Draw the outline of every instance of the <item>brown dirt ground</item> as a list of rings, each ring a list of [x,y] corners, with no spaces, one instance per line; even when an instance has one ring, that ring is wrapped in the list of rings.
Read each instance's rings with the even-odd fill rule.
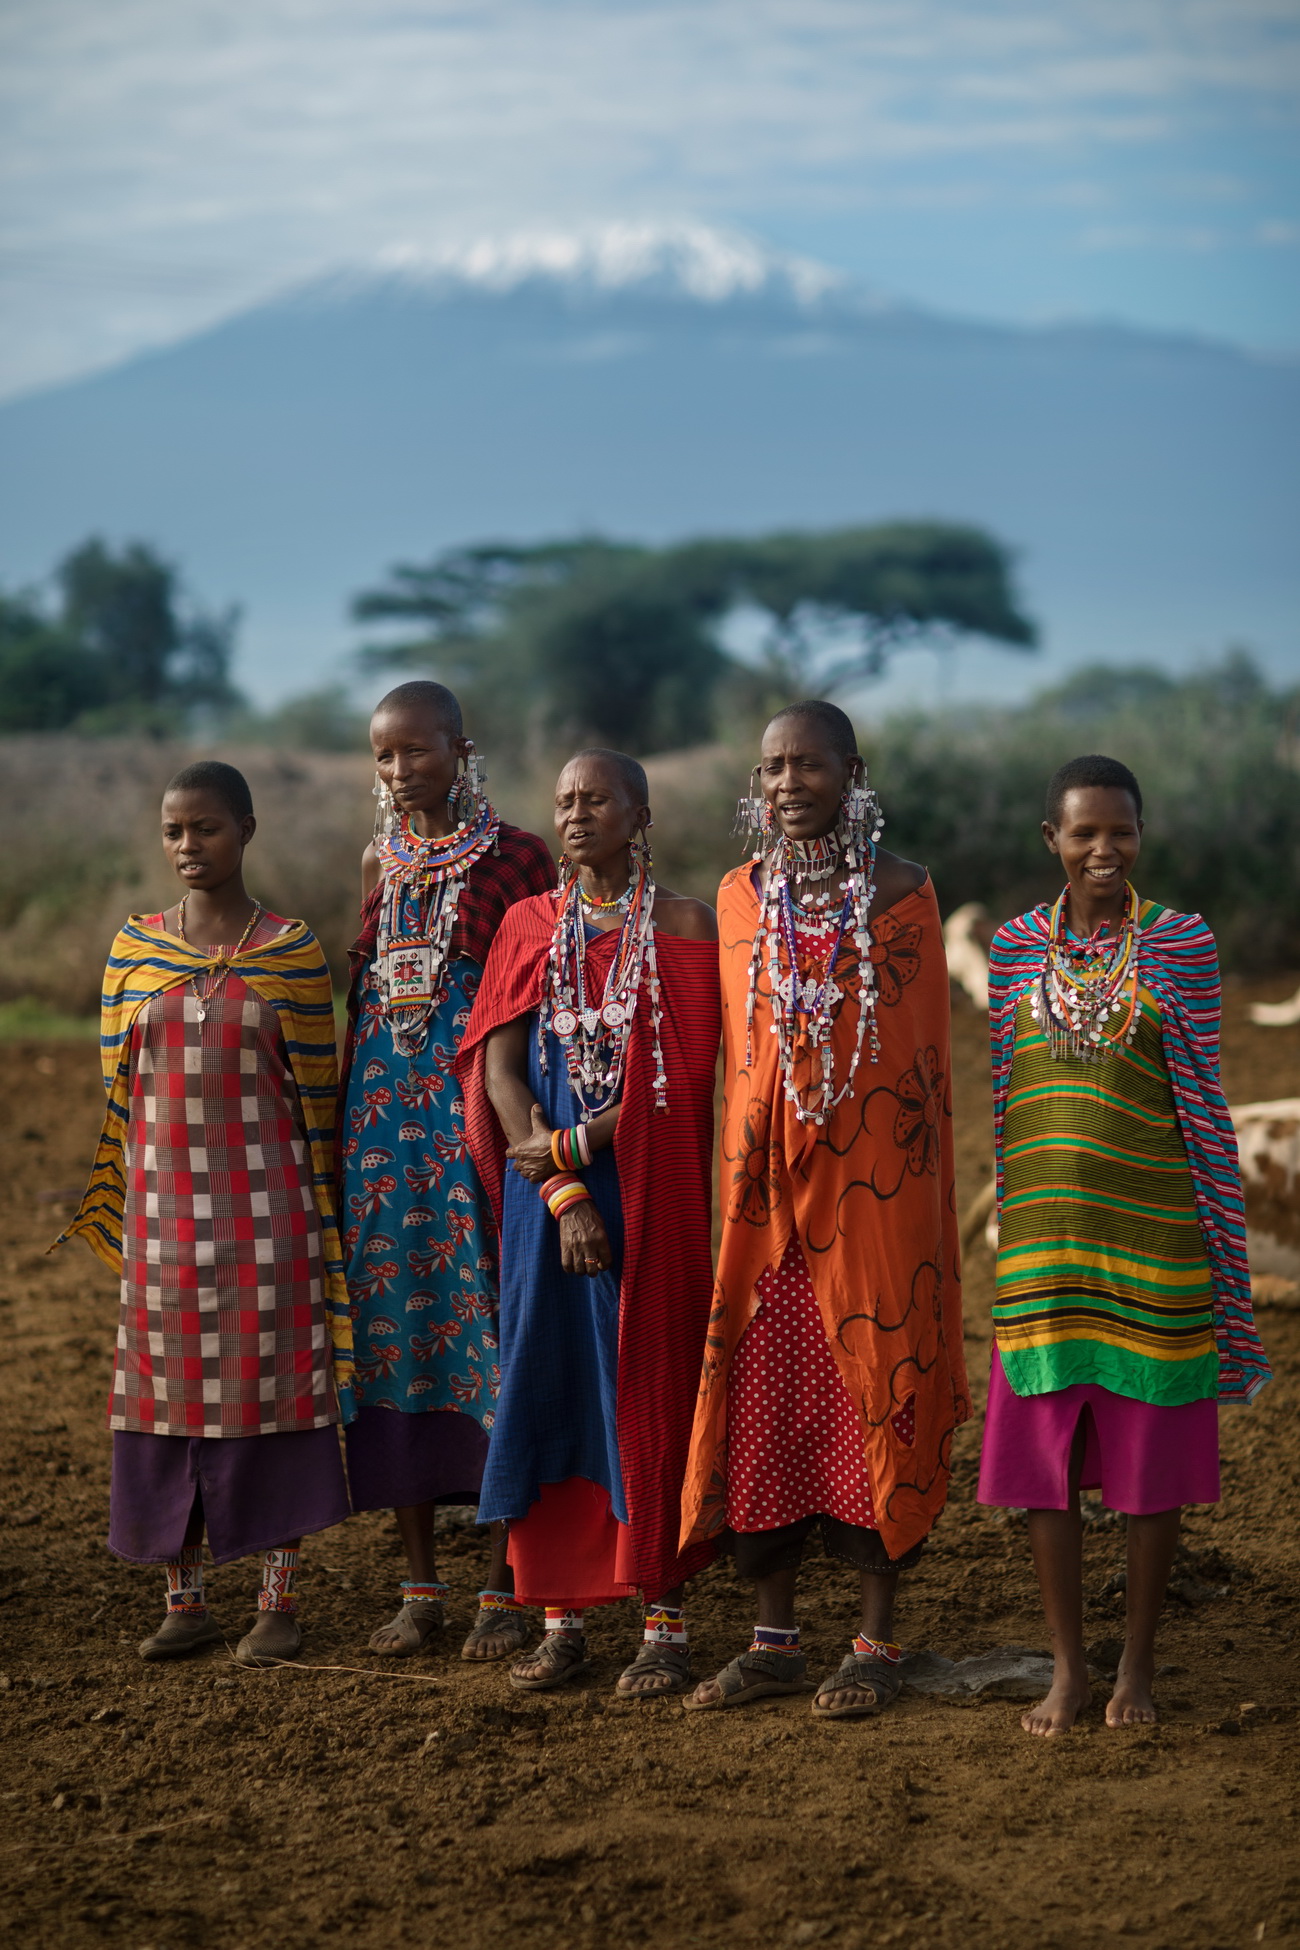
[[[91,1045],[9,1044],[4,1065],[0,1314],[10,1355],[0,1378],[0,1717],[3,1723],[0,1939],[30,1945],[236,1950],[305,1943],[616,1946],[626,1945],[1077,1946],[1124,1936],[1162,1947],[1300,1942],[1300,1860],[1296,1848],[1297,1390],[1300,1314],[1271,1310],[1261,1321],[1279,1376],[1254,1410],[1224,1415],[1225,1502],[1187,1517],[1186,1598],[1168,1601],[1157,1729],[1108,1732],[1098,1700],[1073,1736],[1033,1742],[1006,1701],[961,1708],[907,1696],[882,1720],[814,1727],[803,1702],[780,1701],[714,1717],[615,1703],[610,1688],[637,1635],[630,1606],[596,1616],[594,1674],[570,1691],[538,1700],[512,1694],[500,1669],[467,1667],[455,1656],[485,1563],[479,1532],[449,1527],[444,1568],[455,1590],[445,1647],[395,1672],[363,1652],[368,1631],[389,1612],[400,1563],[389,1521],[366,1516],[307,1542],[304,1553],[305,1662],[290,1670],[246,1674],[223,1652],[174,1667],[143,1667],[133,1648],[160,1615],[158,1577],[115,1561],[104,1549],[109,1451],[102,1418],[115,1310],[113,1284],[80,1245],[43,1257],[89,1160],[102,1099]],[[1044,1640],[1022,1525],[973,1502],[979,1421],[960,1432],[952,1500],[900,1609],[903,1637],[953,1656]],[[1258,1031],[1244,1021],[1246,997],[1286,994],[1281,980],[1228,990],[1225,1081],[1236,1102],[1300,1093],[1300,1030]],[[955,1072],[963,1198],[977,1191],[991,1157],[983,1021],[959,1002]],[[690,1597],[698,1670],[712,1671],[740,1648],[752,1617],[750,1598],[725,1565],[700,1577]],[[848,1574],[817,1559],[804,1574],[801,1609],[815,1672],[836,1664],[853,1621]],[[1121,1625],[1122,1528],[1099,1512],[1086,1537],[1089,1627],[1099,1665]],[[979,1394],[987,1373],[991,1257],[981,1244],[968,1259],[969,1358]],[[215,1608],[233,1643],[247,1615],[257,1573],[247,1562],[215,1576]]]

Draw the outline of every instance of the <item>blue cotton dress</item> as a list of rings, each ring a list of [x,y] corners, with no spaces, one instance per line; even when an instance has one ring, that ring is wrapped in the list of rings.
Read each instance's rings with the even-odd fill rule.
[[[615,1519],[628,1522],[617,1440],[616,1402],[623,1247],[622,1204],[613,1147],[600,1150],[582,1176],[604,1222],[614,1256],[611,1268],[595,1276],[566,1274],[561,1263],[558,1228],[533,1183],[507,1170],[503,1191],[500,1314],[502,1384],[481,1495],[480,1520],[524,1518],[543,1486],[581,1477],[607,1490]],[[548,1031],[548,1069],[539,1066],[535,1015],[529,1018],[529,1084],[553,1129],[572,1125],[579,1119],[560,1042]]]
[[[355,1507],[381,1507],[477,1492],[499,1382],[496,1259],[483,1193],[466,1147],[463,1098],[453,1065],[481,972],[476,961],[462,956],[448,967],[421,1055],[411,1059],[396,1048],[372,966],[362,980],[353,1060],[344,1101],[341,1226],[356,1353],[357,1422],[347,1441]]]

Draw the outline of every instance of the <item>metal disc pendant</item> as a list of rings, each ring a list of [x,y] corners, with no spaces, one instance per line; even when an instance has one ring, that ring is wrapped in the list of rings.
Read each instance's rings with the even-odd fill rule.
[[[206,1019],[206,1011],[202,1006],[196,1007],[197,1020],[202,1024]]]

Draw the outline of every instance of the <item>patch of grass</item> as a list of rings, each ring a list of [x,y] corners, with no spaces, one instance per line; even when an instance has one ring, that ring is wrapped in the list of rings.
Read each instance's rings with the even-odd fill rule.
[[[0,1003],[0,1040],[74,1039],[79,1040],[97,1040],[100,1028],[99,1016],[76,1016],[52,1009],[38,997],[30,995]]]

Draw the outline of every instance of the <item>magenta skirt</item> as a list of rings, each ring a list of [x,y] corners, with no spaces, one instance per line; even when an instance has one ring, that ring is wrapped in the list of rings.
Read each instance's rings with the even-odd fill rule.
[[[1069,1459],[1081,1417],[1086,1431],[1081,1488],[1100,1488],[1105,1506],[1130,1515],[1153,1514],[1184,1505],[1216,1503],[1220,1496],[1217,1401],[1210,1399],[1170,1406],[1153,1405],[1118,1395],[1097,1384],[1078,1384],[1038,1396],[1018,1397],[1007,1382],[996,1346],[993,1353],[977,1495],[981,1503],[1023,1509],[1066,1509],[1069,1505]]]

